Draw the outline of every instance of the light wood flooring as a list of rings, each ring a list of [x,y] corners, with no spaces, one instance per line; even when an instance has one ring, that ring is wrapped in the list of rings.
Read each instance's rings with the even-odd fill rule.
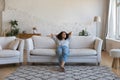
[[[5,80],[3,79],[11,73],[15,71],[19,66],[20,65],[15,65],[11,64],[9,65],[0,65],[0,80]],[[102,52],[102,58],[101,65],[111,67],[112,63],[112,59],[113,60],[109,55],[107,52]],[[120,70],[119,69],[115,69],[111,68],[114,73],[120,77]],[[26,58],[25,56],[24,61],[25,61],[23,65],[26,65]]]

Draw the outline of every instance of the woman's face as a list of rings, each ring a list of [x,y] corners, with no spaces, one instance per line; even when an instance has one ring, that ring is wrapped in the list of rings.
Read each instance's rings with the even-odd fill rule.
[[[66,37],[66,33],[64,31],[62,34],[62,38],[65,39]]]

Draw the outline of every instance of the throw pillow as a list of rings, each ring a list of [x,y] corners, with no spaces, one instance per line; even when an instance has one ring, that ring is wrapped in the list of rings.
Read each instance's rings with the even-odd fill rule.
[[[8,49],[15,50],[18,48],[19,43],[19,39],[14,39],[16,40],[11,41],[9,45],[8,44]]]
[[[2,50],[1,44],[0,46],[0,50]]]

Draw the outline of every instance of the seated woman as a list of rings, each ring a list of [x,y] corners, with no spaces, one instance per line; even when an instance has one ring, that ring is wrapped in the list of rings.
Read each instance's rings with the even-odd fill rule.
[[[65,72],[65,67],[64,69],[65,62],[66,62],[68,57],[70,53],[69,48],[69,44],[72,32],[67,33],[64,31],[60,32],[59,34],[55,35],[51,34],[50,37],[52,37],[55,41],[57,45],[56,52],[56,53],[58,57],[60,67],[60,71],[63,72]]]

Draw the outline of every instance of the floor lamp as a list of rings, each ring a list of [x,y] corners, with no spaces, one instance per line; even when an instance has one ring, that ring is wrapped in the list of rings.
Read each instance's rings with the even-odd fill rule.
[[[94,17],[94,21],[96,24],[96,37],[98,37],[98,30],[99,24],[101,21],[101,17],[100,16],[96,16]]]

